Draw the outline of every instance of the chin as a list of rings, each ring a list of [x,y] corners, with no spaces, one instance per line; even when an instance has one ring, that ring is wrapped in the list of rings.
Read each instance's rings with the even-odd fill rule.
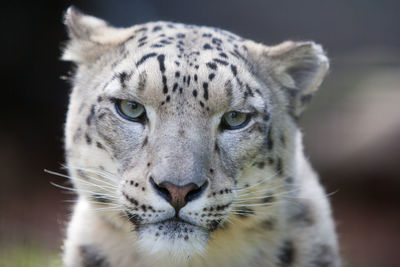
[[[169,220],[158,223],[142,225],[138,228],[139,246],[144,252],[157,259],[176,262],[176,264],[188,262],[194,256],[202,255],[205,251],[207,243],[209,239],[209,231],[201,227],[193,225],[189,223],[178,220]]]

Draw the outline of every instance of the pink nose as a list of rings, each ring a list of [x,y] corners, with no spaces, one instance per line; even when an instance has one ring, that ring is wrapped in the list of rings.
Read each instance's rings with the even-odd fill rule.
[[[156,184],[151,177],[150,181],[153,187],[158,194],[166,200],[173,206],[175,210],[177,215],[180,209],[185,206],[188,202],[193,200],[199,197],[207,186],[208,182],[207,181],[200,187],[193,183],[190,183],[182,186],[178,186],[170,182],[166,181],[159,183],[161,184]]]

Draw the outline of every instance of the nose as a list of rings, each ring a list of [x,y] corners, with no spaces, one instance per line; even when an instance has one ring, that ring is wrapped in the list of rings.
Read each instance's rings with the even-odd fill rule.
[[[193,183],[189,183],[183,186],[179,186],[167,181],[164,181],[158,184],[157,185],[153,179],[154,178],[150,178],[150,182],[157,193],[159,195],[171,204],[174,208],[177,216],[180,209],[184,207],[187,203],[200,197],[205,190],[208,184],[208,181],[205,181],[200,187]]]

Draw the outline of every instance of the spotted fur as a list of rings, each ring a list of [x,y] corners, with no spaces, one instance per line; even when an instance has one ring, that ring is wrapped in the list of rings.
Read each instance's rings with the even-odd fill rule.
[[[297,126],[297,121],[307,103],[320,84],[328,68],[328,60],[320,46],[312,42],[287,42],[274,46],[266,46],[243,38],[221,29],[166,22],[153,22],[126,28],[116,28],[99,19],[69,8],[65,19],[70,39],[65,48],[63,58],[76,64],[66,126],[67,169],[79,197],[67,230],[63,259],[65,266],[236,266],[340,266],[337,243],[329,204],[315,174],[303,154],[301,134]],[[146,114],[140,121],[130,121],[122,117],[116,107],[121,100],[135,101],[145,106]],[[250,114],[248,123],[239,129],[226,130],[221,121],[222,116],[230,110]],[[191,185],[191,199],[185,198],[183,206],[176,207],[161,186],[166,183],[181,189]]]

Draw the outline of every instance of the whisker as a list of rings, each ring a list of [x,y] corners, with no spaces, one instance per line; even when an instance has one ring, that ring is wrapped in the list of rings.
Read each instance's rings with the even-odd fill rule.
[[[74,177],[67,175],[56,172],[50,171],[45,169],[44,171],[51,174],[62,177],[69,179],[73,178],[76,179],[80,179],[81,181],[85,181],[80,178]],[[115,185],[105,181],[91,176],[86,176],[91,179],[108,185],[114,188],[118,188]]]
[[[115,175],[110,172],[104,170],[94,169],[79,167],[70,166],[70,167],[63,165],[63,168],[68,170],[69,169],[79,170],[96,174],[103,178],[115,183],[117,180],[118,182],[118,176]]]
[[[109,193],[114,193],[114,191],[118,188],[116,187],[111,187],[99,185],[94,183],[89,183],[91,182],[82,179],[70,176],[69,176],[55,172],[47,170],[43,170],[46,172],[53,175],[69,179],[70,180],[75,180],[80,181],[92,186],[97,187],[103,190],[108,192]],[[106,189],[108,188],[109,190]]]
[[[278,172],[276,172],[276,173],[268,177],[267,177],[260,181],[252,185],[247,187],[243,187],[235,188],[234,190],[238,192],[245,191],[249,190],[262,184],[268,181],[269,180],[270,180],[278,175]]]
[[[82,189],[78,189],[64,186],[57,184],[53,182],[50,182],[50,184],[58,188],[66,190],[77,193],[78,194],[79,192],[83,192],[91,194],[98,195],[102,193],[100,192],[95,192],[88,190]],[[105,196],[110,197],[109,195],[103,194]]]

